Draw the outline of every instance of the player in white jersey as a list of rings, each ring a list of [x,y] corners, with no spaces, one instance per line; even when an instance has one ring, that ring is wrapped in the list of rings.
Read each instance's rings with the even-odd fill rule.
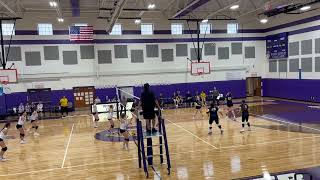
[[[113,110],[114,106],[112,105],[110,105],[108,111],[108,120],[110,123],[110,128],[108,129],[113,129],[114,127],[113,114],[114,116],[114,108]]]
[[[0,145],[2,149],[1,148],[0,157],[0,161],[4,162],[5,160],[6,162],[6,158],[3,157],[4,153],[7,151],[7,147],[4,141],[5,140],[7,136],[8,130],[10,127],[10,123],[6,123],[5,125],[0,132]]]
[[[38,114],[37,110],[34,110],[31,115],[30,118],[32,127],[28,130],[30,134],[31,133],[33,132],[30,130],[34,129],[34,136],[38,136],[41,134],[37,133],[38,127]]]
[[[123,113],[122,112],[120,119],[120,132],[124,137],[123,145],[123,149],[128,150],[129,150],[128,144],[129,142],[129,136],[128,127],[131,122],[128,121],[126,115]]]
[[[24,138],[25,136],[24,128],[23,127],[25,123],[27,118],[26,119],[27,113],[25,112],[23,112],[22,115],[20,115],[18,122],[16,126],[17,130],[18,129],[20,133],[20,144],[24,144],[25,142]]]
[[[92,113],[94,121],[94,128],[97,128],[98,127],[99,115],[97,108],[97,104],[95,101],[92,107]]]

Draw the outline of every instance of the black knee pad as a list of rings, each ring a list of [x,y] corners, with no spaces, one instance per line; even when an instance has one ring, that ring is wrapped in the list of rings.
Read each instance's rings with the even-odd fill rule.
[[[20,132],[20,136],[23,137],[26,135],[21,133]]]
[[[6,147],[2,148],[2,152],[3,150],[4,152],[8,150],[7,149],[9,148]]]
[[[36,131],[38,128],[38,126],[35,126]]]
[[[127,138],[125,138],[125,141],[129,141],[129,139]]]

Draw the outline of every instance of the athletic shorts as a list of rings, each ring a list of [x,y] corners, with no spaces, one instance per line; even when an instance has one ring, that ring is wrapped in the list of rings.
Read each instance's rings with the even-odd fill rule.
[[[197,109],[201,109],[201,106],[197,105],[196,108]]]
[[[96,112],[92,112],[92,115],[96,115]]]
[[[227,107],[233,107],[233,103],[227,103]]]
[[[217,124],[219,124],[219,118],[210,118],[209,120],[209,124],[212,124],[214,122]]]
[[[122,134],[126,132],[127,130],[120,129],[120,133]]]
[[[151,111],[143,111],[143,115],[144,119],[155,119],[155,111],[153,110],[149,110]]]
[[[35,122],[37,120],[31,120],[31,123]]]
[[[18,129],[22,128],[24,126],[17,124],[16,127]]]
[[[4,139],[0,138],[0,142],[4,141],[2,140]]]

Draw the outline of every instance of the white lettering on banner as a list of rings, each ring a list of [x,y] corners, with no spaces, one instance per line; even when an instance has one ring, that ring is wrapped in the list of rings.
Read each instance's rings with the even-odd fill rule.
[[[294,175],[297,173],[289,173],[287,174],[282,174],[274,176],[268,176],[271,177],[267,179],[265,178],[258,178],[252,180],[275,180],[277,178],[279,180],[290,180],[294,179]],[[304,180],[304,179],[303,175],[301,175],[299,174],[295,180]]]

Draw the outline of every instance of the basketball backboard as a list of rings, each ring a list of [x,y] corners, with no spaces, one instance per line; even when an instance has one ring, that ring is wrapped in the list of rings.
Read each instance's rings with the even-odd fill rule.
[[[197,76],[205,74],[210,74],[211,69],[210,68],[210,62],[192,62],[191,65],[191,75]]]
[[[0,82],[16,83],[18,82],[18,78],[17,71],[16,69],[0,69]]]

